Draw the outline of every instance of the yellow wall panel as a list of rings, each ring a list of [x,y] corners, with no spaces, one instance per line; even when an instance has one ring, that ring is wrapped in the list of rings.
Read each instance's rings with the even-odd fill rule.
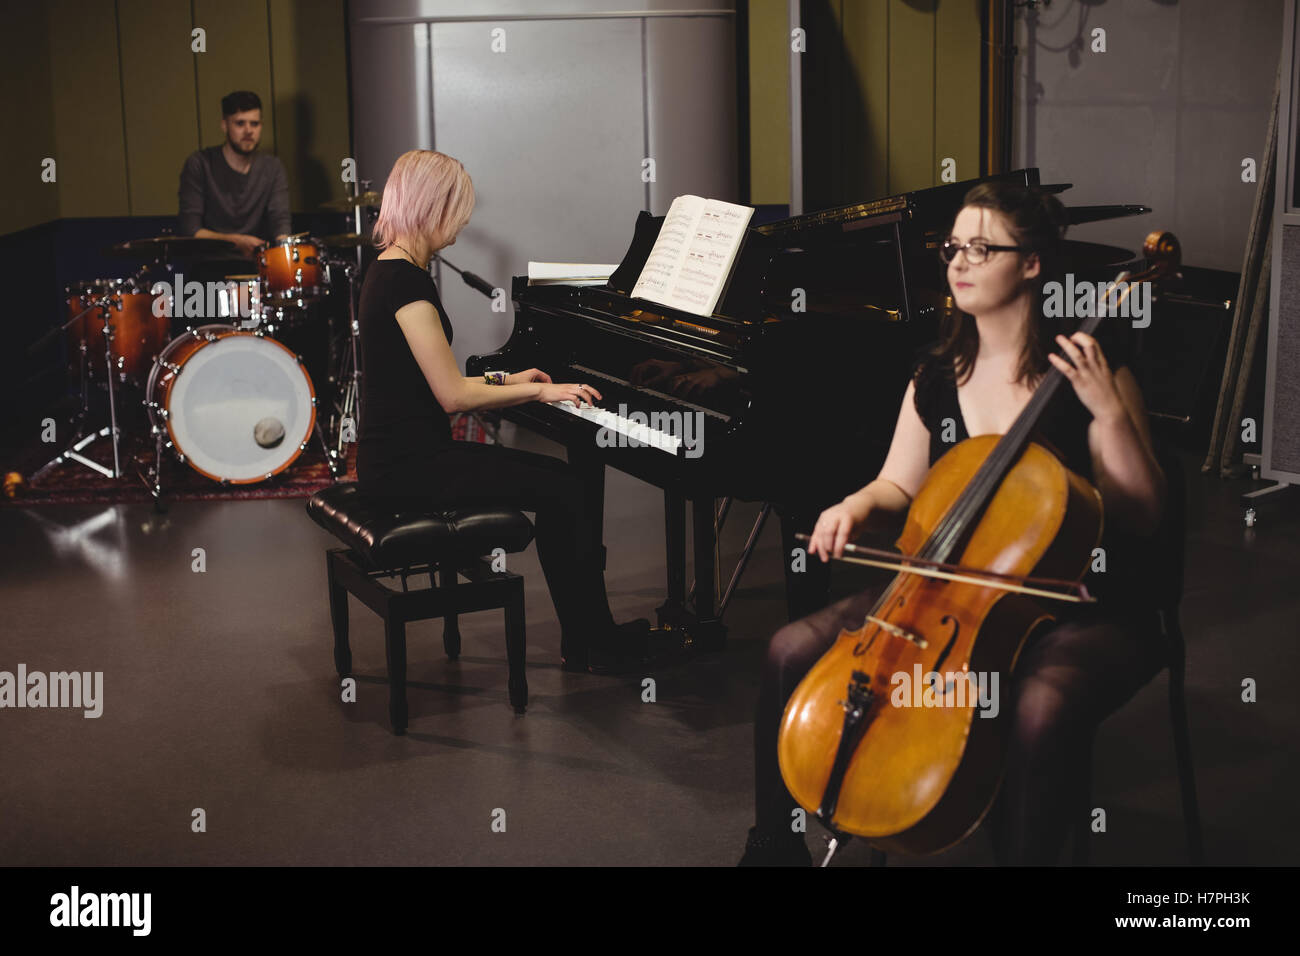
[[[934,163],[937,170],[944,157],[956,160],[955,180],[959,181],[978,177],[980,169],[979,139],[980,131],[980,0],[951,0],[940,4],[936,12],[935,47],[935,143]]]
[[[220,127],[222,97],[235,90],[249,90],[256,93],[262,101],[263,131],[259,149],[274,154],[276,145],[274,97],[271,81],[269,18],[266,0],[193,0],[194,26],[206,30],[206,52],[196,54],[197,102],[202,146],[220,145],[225,139]]]
[[[934,108],[935,76],[934,37],[935,17],[925,4],[915,5],[907,0],[889,0],[889,103],[889,164],[888,193],[896,193],[929,187],[938,182],[938,172],[934,165]]]
[[[188,4],[155,0],[116,0],[121,53],[121,76],[126,134],[125,150],[132,215],[172,215],[176,214],[179,178],[184,159],[198,147],[193,56],[190,45],[191,18]]]
[[[66,217],[115,216],[129,215],[115,6],[102,0],[53,0],[48,6],[50,21],[49,49],[52,68],[52,103],[59,162],[59,215]]]
[[[789,78],[790,36],[786,0],[750,0],[748,49],[750,70],[749,105],[751,144],[750,154],[751,202],[757,204],[784,204],[790,201]]]
[[[31,227],[57,217],[61,182],[47,183],[41,181],[42,162],[46,157],[56,159],[56,175],[61,171],[52,109],[50,48],[44,41],[48,34],[47,8],[41,4],[15,4],[6,14],[5,30],[0,30],[0,95],[11,110],[18,110],[10,116],[21,120],[22,136],[8,136],[5,148],[0,151],[0,182],[4,183],[6,198],[0,205],[0,233],[8,233]]]
[[[296,211],[314,211],[324,200],[344,196],[340,162],[350,154],[344,6],[342,0],[269,0],[271,62],[277,154],[284,164],[289,182],[291,208]]]
[[[847,134],[844,142],[846,171],[844,177],[845,195],[853,200],[874,198],[888,193],[890,92],[889,53],[889,8],[886,3],[846,0],[842,13],[842,28],[846,57],[845,82],[852,84],[857,114],[844,122]]]

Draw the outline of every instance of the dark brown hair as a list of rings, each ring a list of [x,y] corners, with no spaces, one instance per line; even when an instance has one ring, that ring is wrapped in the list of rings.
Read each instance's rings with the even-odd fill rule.
[[[1016,245],[1028,247],[1040,259],[1040,273],[1031,281],[1040,302],[1043,285],[1057,276],[1059,269],[1059,248],[1067,223],[1065,209],[1052,193],[1020,184],[1001,182],[986,182],[973,187],[964,198],[963,206],[993,210],[1003,215]],[[931,352],[936,372],[961,383],[972,373],[979,346],[978,329],[972,316],[954,306],[943,312],[940,324],[938,345]],[[1036,320],[1030,321],[1018,364],[1016,381],[1034,385],[1049,368],[1047,354],[1056,334],[1062,331],[1060,320],[1042,317],[1041,305],[1035,310]],[[1025,255],[1030,253],[1001,253]]]
[[[249,91],[234,91],[223,97],[221,102],[223,119],[240,112],[263,109],[260,98],[256,93]]]

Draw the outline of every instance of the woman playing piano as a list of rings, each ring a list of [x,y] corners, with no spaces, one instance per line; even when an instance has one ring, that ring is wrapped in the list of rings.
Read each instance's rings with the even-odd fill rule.
[[[1051,366],[1060,370],[1073,388],[1060,388],[1040,423],[1040,434],[1059,450],[1067,467],[1089,480],[1101,493],[1105,510],[1107,573],[1088,583],[1101,602],[1066,616],[1030,639],[1018,662],[1011,686],[1012,730],[1001,792],[989,818],[996,857],[1001,864],[1054,864],[1059,856],[1072,813],[1079,812],[1094,727],[1149,681],[1162,665],[1156,612],[1130,571],[1142,537],[1154,532],[1162,512],[1165,479],[1153,453],[1145,409],[1137,383],[1120,351],[1079,332],[1067,337],[1041,310],[1043,278],[1051,275],[1065,222],[1064,210],[1052,195],[1024,186],[985,182],[970,191],[941,250],[955,307],[941,326],[939,343],[918,362],[905,394],[888,454],[877,479],[819,515],[807,550],[825,560],[842,555],[845,544],[872,519],[905,512],[933,464],[954,444],[972,435],[1005,433]],[[880,592],[877,586],[777,630],[767,651],[755,725],[756,825],[751,830],[741,865],[807,865],[810,859],[801,834],[792,832],[795,803],[783,784],[777,757],[778,731],[786,700],[843,629],[858,629]],[[1115,528],[1133,529],[1133,539],[1120,539]]]
[[[395,510],[438,510],[460,506],[506,506],[534,512],[538,555],[561,625],[563,667],[570,670],[611,671],[636,661],[649,626],[644,619],[616,626],[607,601],[602,570],[592,543],[594,536],[578,483],[565,461],[525,451],[452,440],[448,414],[506,407],[533,401],[590,404],[602,395],[585,384],[554,384],[546,373],[535,369],[474,379],[461,375],[450,346],[453,329],[428,270],[433,254],[452,243],[470,219],[475,199],[472,181],[459,161],[438,152],[417,149],[399,156],[387,181],[374,234],[380,253],[367,272],[360,295],[359,316],[363,376],[362,415],[357,456],[358,481],[364,492],[388,499]]]

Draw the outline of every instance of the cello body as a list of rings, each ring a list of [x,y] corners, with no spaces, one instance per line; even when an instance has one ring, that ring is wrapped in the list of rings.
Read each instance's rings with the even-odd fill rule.
[[[1036,627],[1054,618],[1037,599],[990,584],[945,580],[902,571],[893,579],[860,629],[843,632],[797,687],[785,708],[777,744],[781,773],[795,800],[835,832],[854,834],[889,852],[935,853],[958,842],[978,825],[997,795],[1013,711],[1012,678],[1019,653]],[[1042,445],[1028,441],[995,487],[978,502],[978,514],[962,533],[950,559],[965,567],[1021,577],[1042,576],[1078,582],[1085,575],[1102,532],[1101,494]],[[970,489],[985,477],[981,470],[1002,436],[984,434],[961,442],[934,465],[910,507],[897,546],[904,555],[919,555]]]

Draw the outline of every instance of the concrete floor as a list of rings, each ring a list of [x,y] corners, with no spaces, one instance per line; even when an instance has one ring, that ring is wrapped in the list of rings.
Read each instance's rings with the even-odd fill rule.
[[[462,618],[463,657],[453,664],[442,655],[440,621],[408,628],[411,720],[407,737],[389,734],[381,621],[353,600],[351,630],[360,699],[342,704],[332,662],[323,554],[335,542],[307,518],[300,500],[176,503],[165,516],[147,506],[0,508],[0,669],[103,671],[103,717],[85,720],[79,711],[19,709],[0,712],[0,860],[12,865],[341,864],[731,865],[739,857],[752,813],[752,713],[758,668],[767,637],[785,619],[776,524],[769,526],[728,615],[731,642],[722,654],[655,672],[657,702],[643,703],[640,679],[564,674],[558,668],[558,629],[533,548],[512,558],[511,569],[526,575],[531,701],[527,716],[516,719],[506,702],[506,672],[499,611]],[[1300,776],[1296,736],[1300,696],[1286,691],[1300,632],[1300,516],[1294,504],[1247,532],[1235,496],[1250,483],[1204,478],[1193,468],[1187,588],[1182,610],[1188,648],[1188,703],[1209,863],[1294,864],[1299,842],[1290,805]],[[1097,864],[1178,864],[1185,859],[1163,674],[1101,728],[1096,749],[1094,799],[1108,810],[1109,832],[1094,839]],[[650,616],[664,589],[661,493],[610,471],[607,498],[608,587],[616,618]],[[979,832],[950,852],[924,859],[891,859],[890,865],[991,864],[988,835]],[[723,544],[724,567],[735,559],[757,506],[734,508]],[[851,844],[839,859],[845,865],[865,863],[865,847]],[[1258,703],[1241,702],[1241,682],[1258,681]],[[835,590],[852,591],[853,569],[840,569]],[[555,452],[541,439],[520,435],[519,446]],[[194,808],[206,811],[206,833],[190,829]],[[195,547],[206,550],[206,572],[191,570]]]

